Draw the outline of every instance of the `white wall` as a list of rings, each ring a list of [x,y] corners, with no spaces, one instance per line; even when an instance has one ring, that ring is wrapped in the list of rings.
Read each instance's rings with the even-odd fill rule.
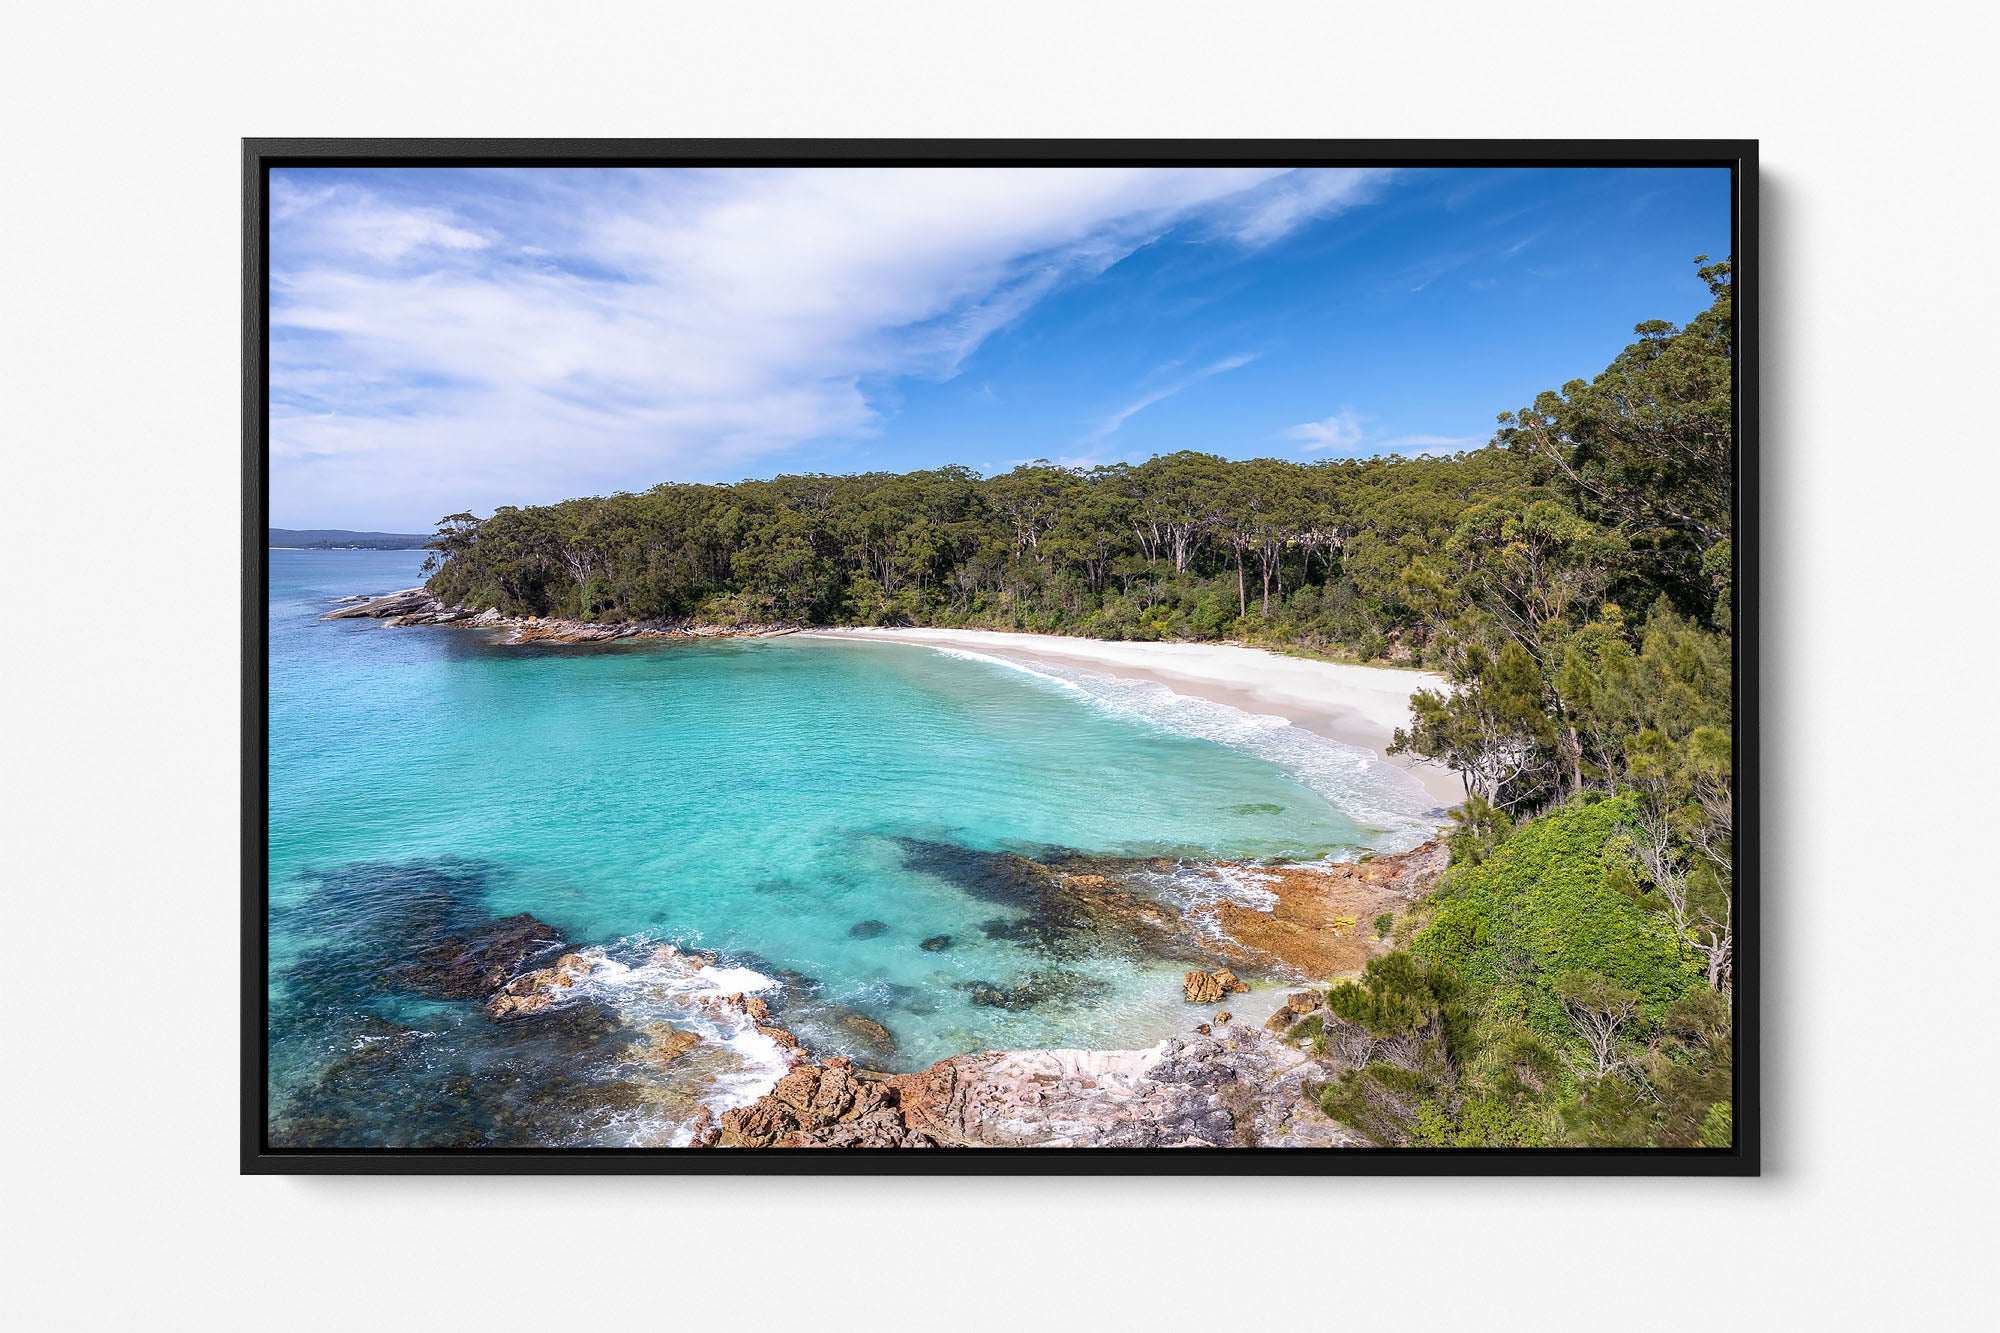
[[[0,52],[0,296],[8,704],[4,775],[7,1090],[4,1286],[24,1328],[387,1328],[599,1324],[736,1329],[801,1318],[819,1326],[1067,1327],[1324,1326],[1364,1320],[1513,1327],[1692,1327],[1746,1315],[1768,1327],[1968,1326],[1992,1246],[1992,1044],[1983,1015],[1994,930],[1992,668],[1993,415],[1994,178],[1974,131],[1992,131],[1992,11],[1980,5],[1517,4],[898,4],[864,17],[835,5],[404,3],[36,6],[11,9]],[[1766,154],[1767,886],[1768,1175],[1762,1181],[238,1179],[235,1159],[237,138],[242,135],[1761,136]]]

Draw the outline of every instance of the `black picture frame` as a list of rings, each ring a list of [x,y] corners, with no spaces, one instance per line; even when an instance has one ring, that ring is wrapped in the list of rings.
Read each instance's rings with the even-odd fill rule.
[[[245,1174],[1171,1174],[1580,1176],[1599,1175],[1755,1176],[1761,1164],[1760,981],[1758,374],[1759,299],[1757,141],[1751,140],[1194,140],[484,139],[248,138],[242,142],[242,781],[240,1170]],[[272,1149],[267,1142],[268,790],[267,644],[269,171],[306,166],[719,166],[752,165],[1050,166],[1670,166],[1726,168],[1731,172],[1735,355],[1734,669],[1735,777],[1734,1147],[1726,1149],[998,1149],[934,1152],[766,1149]]]

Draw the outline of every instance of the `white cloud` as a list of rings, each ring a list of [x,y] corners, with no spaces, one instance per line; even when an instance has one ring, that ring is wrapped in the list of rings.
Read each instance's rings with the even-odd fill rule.
[[[467,171],[318,185],[309,171],[283,174],[273,183],[272,424],[274,522],[420,522],[451,509],[531,502],[682,477],[728,478],[807,442],[863,438],[880,427],[884,387],[897,377],[950,378],[982,343],[1064,285],[1101,272],[1181,221],[1207,219],[1213,233],[1252,246],[1371,196],[1379,174],[1238,169]],[[1129,407],[1104,433],[1178,387]]]
[[[1365,433],[1360,417],[1350,409],[1343,408],[1340,412],[1323,420],[1298,424],[1280,432],[1280,437],[1300,442],[1303,452],[1319,452],[1331,450],[1351,450],[1361,442]]]
[[[1391,173],[1369,169],[1326,169],[1289,173],[1248,194],[1223,225],[1228,233],[1247,244],[1264,244],[1282,237],[1307,221],[1368,201]]]
[[[1111,414],[1078,442],[1088,444],[1098,442],[1117,432],[1132,416],[1210,377],[1242,367],[1257,359],[1257,354],[1247,353],[1226,357],[1172,383],[1143,394]],[[1162,369],[1169,369],[1181,364],[1179,360],[1167,363]]]
[[[1410,434],[1382,440],[1369,440],[1364,417],[1344,407],[1340,412],[1323,420],[1298,424],[1280,432],[1278,437],[1300,442],[1300,450],[1307,453],[1336,451],[1351,457],[1394,455],[1422,457],[1443,456],[1473,447],[1480,441],[1477,436],[1449,437],[1432,434]]]
[[[448,212],[433,208],[395,207],[356,186],[340,185],[307,190],[281,179],[273,182],[271,206],[273,228],[288,230],[292,244],[303,243],[324,254],[361,256],[375,261],[394,262],[426,249],[467,251],[482,249],[490,242],[484,235],[453,223]]]

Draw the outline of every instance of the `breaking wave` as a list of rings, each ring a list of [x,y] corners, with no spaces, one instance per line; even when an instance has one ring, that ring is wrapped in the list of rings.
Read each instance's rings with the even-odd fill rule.
[[[643,935],[619,940],[608,948],[583,951],[594,965],[559,998],[559,1005],[595,1000],[636,1030],[666,1026],[699,1037],[702,1049],[725,1058],[700,1061],[701,1087],[694,1091],[694,1103],[715,1112],[748,1104],[770,1091],[791,1065],[786,1048],[760,1030],[751,1015],[727,1002],[731,996],[769,994],[782,988],[780,982],[753,969],[714,962]],[[663,1109],[663,1117],[636,1117],[625,1127],[636,1143],[653,1138],[662,1118],[672,1121],[672,1146],[684,1145],[692,1131],[681,1108]]]
[[[1105,672],[1040,662],[1032,664],[1001,655],[956,647],[929,645],[944,655],[1004,668],[1070,694],[1097,711],[1245,753],[1282,769],[1347,817],[1380,835],[1369,840],[1376,851],[1406,851],[1433,836],[1437,823],[1430,813],[1437,804],[1414,777],[1385,762],[1373,751],[1320,736],[1279,716],[1253,713],[1226,704],[1179,692],[1157,682],[1121,677]]]

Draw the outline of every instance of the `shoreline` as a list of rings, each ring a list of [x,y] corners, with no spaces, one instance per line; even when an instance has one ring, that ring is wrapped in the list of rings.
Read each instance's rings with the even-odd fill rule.
[[[868,1070],[844,1055],[820,1058],[794,1047],[795,1064],[770,1091],[701,1122],[689,1145],[700,1148],[1285,1147],[1338,1148],[1370,1144],[1356,1129],[1327,1117],[1315,1091],[1356,1067],[1349,1051],[1314,1039],[1341,1022],[1326,1009],[1329,988],[1393,946],[1360,924],[1384,910],[1399,916],[1418,904],[1446,867],[1449,850],[1435,840],[1409,852],[1358,863],[1299,866],[1260,872],[1274,899],[1267,908],[1219,905],[1223,969],[1211,963],[1185,973],[1184,994],[1192,1028],[1140,1049],[1045,1048],[969,1051],[901,1075]],[[1297,979],[1267,977],[1250,988],[1230,969],[1273,962]]]
[[[379,596],[344,598],[320,620],[377,619],[391,626],[444,625],[506,632],[506,643],[588,644],[630,639],[805,636],[837,641],[899,643],[930,648],[993,653],[1025,665],[1081,667],[1124,679],[1144,681],[1254,715],[1276,716],[1309,733],[1372,753],[1374,763],[1399,771],[1434,803],[1429,813],[1438,817],[1464,802],[1464,785],[1448,770],[1410,756],[1389,754],[1394,730],[1410,722],[1409,696],[1419,689],[1449,690],[1448,681],[1434,673],[1406,668],[1367,666],[1291,656],[1240,645],[1159,641],[1105,640],[982,629],[812,626],[784,624],[721,626],[692,621],[591,622],[511,616],[442,604],[421,586]]]
[[[1452,809],[1464,801],[1463,783],[1449,771],[1409,756],[1388,754],[1394,729],[1409,722],[1408,696],[1419,689],[1449,689],[1443,677],[1419,670],[1354,665],[1281,655],[1262,648],[1200,643],[1103,640],[1001,631],[936,628],[827,627],[801,631],[805,636],[838,640],[882,642],[987,652],[1030,664],[1082,667],[1125,679],[1148,681],[1177,692],[1256,714],[1277,716],[1315,735],[1373,752],[1377,762],[1409,774],[1442,809]]]

